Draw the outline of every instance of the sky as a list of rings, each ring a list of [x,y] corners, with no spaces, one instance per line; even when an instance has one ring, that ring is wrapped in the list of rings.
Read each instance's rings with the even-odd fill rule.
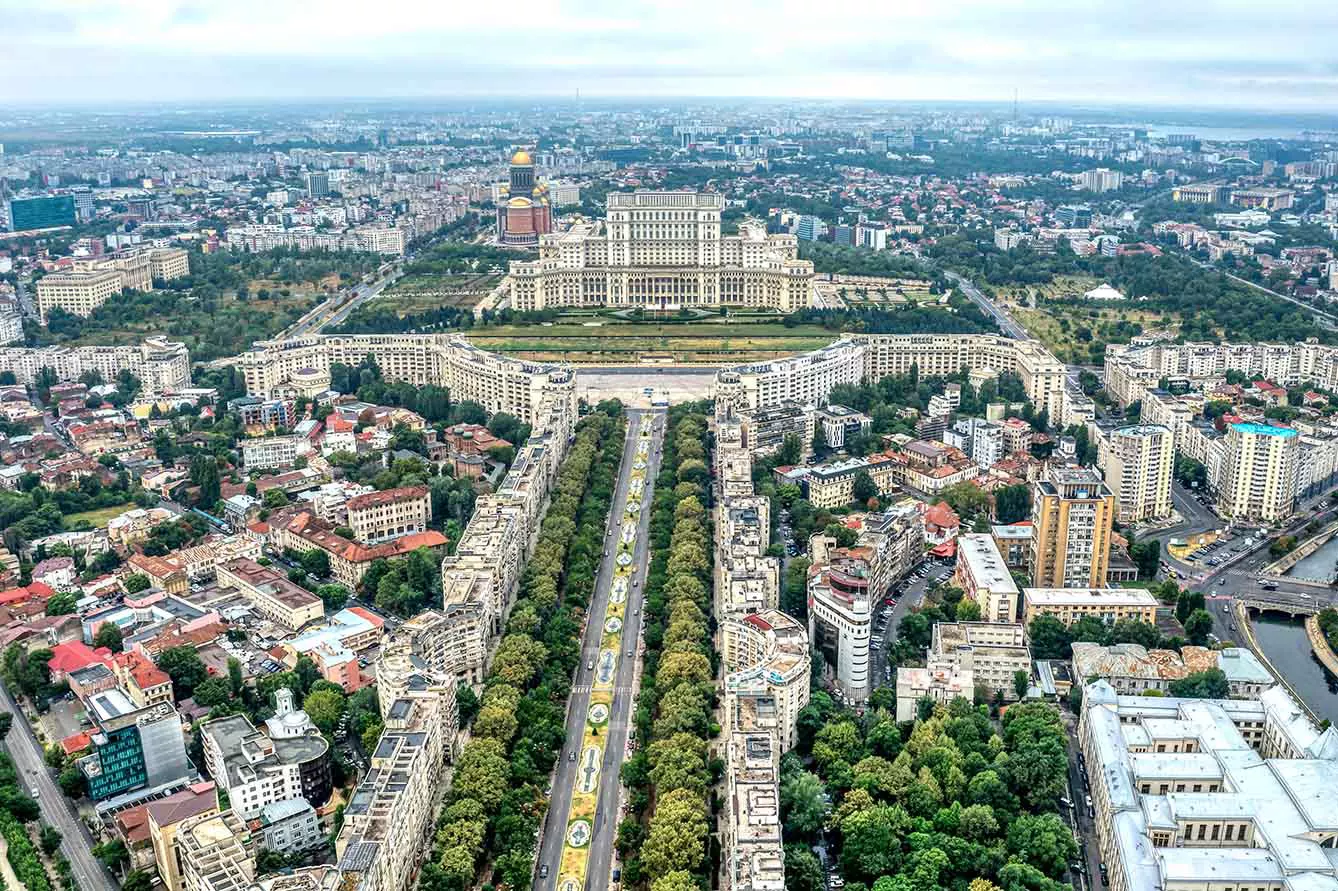
[[[525,96],[700,97],[773,97],[982,102],[1020,100],[1328,112],[1338,109],[1338,3],[1315,0],[1126,0],[1116,3],[1075,0],[540,0],[318,0],[104,0],[0,0],[0,104],[292,99]]]

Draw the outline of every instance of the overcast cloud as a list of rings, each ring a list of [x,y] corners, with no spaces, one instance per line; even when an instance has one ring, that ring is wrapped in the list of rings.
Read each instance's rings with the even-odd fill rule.
[[[1330,111],[1338,109],[1338,5],[1310,0],[1066,2],[1062,0],[575,0],[520,2],[461,0],[230,0],[202,2],[155,0],[0,0],[0,103],[362,97],[571,96],[757,96],[894,100],[1011,100],[1015,89],[1024,100]]]

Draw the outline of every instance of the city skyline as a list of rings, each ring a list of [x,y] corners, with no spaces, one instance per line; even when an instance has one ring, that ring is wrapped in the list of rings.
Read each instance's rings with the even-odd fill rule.
[[[917,101],[1010,101],[1015,93],[1032,102],[1142,103],[1148,105],[1310,111],[1338,110],[1338,73],[1327,52],[1338,32],[1335,14],[1292,3],[1308,25],[1284,44],[1257,40],[1260,31],[1287,17],[1287,7],[1193,2],[1166,8],[1141,2],[1112,24],[1107,11],[1038,1],[1008,8],[973,2],[945,9],[921,3],[888,7],[745,3],[726,6],[695,1],[669,9],[606,2],[542,3],[519,7],[428,8],[393,0],[370,19],[357,8],[325,8],[319,17],[294,4],[242,2],[221,6],[136,0],[102,5],[94,15],[72,0],[36,4],[23,0],[0,8],[0,26],[12,39],[0,64],[0,103],[208,101],[248,98],[286,100],[511,96],[706,97],[836,98]]]

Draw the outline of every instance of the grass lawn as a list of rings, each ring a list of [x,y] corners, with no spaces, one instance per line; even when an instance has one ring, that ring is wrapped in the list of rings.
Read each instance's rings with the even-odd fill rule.
[[[677,324],[607,321],[600,325],[556,324],[549,326],[503,326],[473,329],[467,336],[481,348],[530,359],[582,363],[634,363],[647,354],[671,354],[676,361],[688,363],[739,363],[805,352],[831,343],[837,335],[818,326],[787,327],[775,322],[743,322],[724,319]]]
[[[67,523],[72,526],[83,520],[96,528],[105,528],[110,520],[126,511],[136,507],[135,503],[129,502],[118,506],[114,506],[73,514],[66,517]]]
[[[406,275],[384,291],[370,304],[382,309],[390,307],[401,317],[446,306],[473,306],[502,280],[503,276],[486,274],[462,274],[458,275]]]
[[[1105,344],[1113,342],[1127,342],[1128,338],[1119,336],[1116,327],[1121,323],[1132,324],[1143,330],[1168,329],[1173,333],[1179,327],[1179,318],[1174,315],[1134,308],[1124,304],[1083,307],[1042,305],[1039,309],[1016,308],[1012,312],[1013,316],[1063,361],[1079,364],[1101,364],[1104,360]]]

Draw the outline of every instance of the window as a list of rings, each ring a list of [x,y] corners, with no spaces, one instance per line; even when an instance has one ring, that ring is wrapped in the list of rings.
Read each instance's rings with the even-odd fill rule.
[[[1204,840],[1207,828],[1207,824],[1199,824],[1198,827],[1197,840]]]

